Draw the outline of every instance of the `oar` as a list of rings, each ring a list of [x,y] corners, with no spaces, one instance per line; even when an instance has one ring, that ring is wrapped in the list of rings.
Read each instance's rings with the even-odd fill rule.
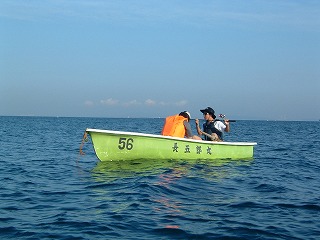
[[[223,119],[224,121],[226,116],[223,114],[219,114],[219,117]],[[236,120],[226,120],[229,122],[236,122]]]

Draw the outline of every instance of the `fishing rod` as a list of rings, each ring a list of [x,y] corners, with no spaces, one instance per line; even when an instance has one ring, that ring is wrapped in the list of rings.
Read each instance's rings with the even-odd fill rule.
[[[225,114],[219,114],[219,117],[223,119],[221,120],[220,121],[224,120],[222,121],[226,121],[225,118],[226,117]],[[236,122],[236,120],[227,120],[227,122]],[[218,120],[219,120],[219,119],[218,118]]]

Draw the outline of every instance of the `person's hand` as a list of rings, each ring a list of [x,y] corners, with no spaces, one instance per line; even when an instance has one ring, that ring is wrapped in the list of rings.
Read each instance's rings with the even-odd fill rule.
[[[199,123],[199,119],[195,119],[195,123],[198,127]]]
[[[225,124],[228,125],[229,125],[229,120],[228,119],[224,119]]]

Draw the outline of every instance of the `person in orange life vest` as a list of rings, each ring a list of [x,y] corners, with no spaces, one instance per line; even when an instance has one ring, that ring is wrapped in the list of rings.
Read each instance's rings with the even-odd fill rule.
[[[183,138],[183,137],[200,140],[202,139],[198,136],[192,134],[192,132],[191,127],[189,122],[191,117],[189,112],[186,111],[182,112],[177,115],[170,116],[166,118],[161,134],[165,136],[179,137]]]
[[[206,121],[203,125],[203,130],[202,132],[200,128],[199,125],[199,121],[197,118],[195,121],[198,134],[201,136],[203,132],[209,134],[213,138],[209,138],[206,134],[204,137],[204,140],[219,141],[223,141],[223,132],[230,132],[230,127],[229,122],[226,118],[223,122],[219,120],[216,120],[215,111],[210,107],[205,108],[207,109],[200,110],[203,114],[204,118]]]

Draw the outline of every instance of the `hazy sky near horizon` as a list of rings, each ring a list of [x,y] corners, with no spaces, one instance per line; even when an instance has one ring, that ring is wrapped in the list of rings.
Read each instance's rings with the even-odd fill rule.
[[[164,117],[185,110],[190,111],[193,118],[203,118],[199,109],[209,106],[233,119],[292,120],[320,120],[320,1],[314,0],[229,0],[188,0],[107,0],[1,0],[0,5],[0,115],[80,116],[91,117]]]

